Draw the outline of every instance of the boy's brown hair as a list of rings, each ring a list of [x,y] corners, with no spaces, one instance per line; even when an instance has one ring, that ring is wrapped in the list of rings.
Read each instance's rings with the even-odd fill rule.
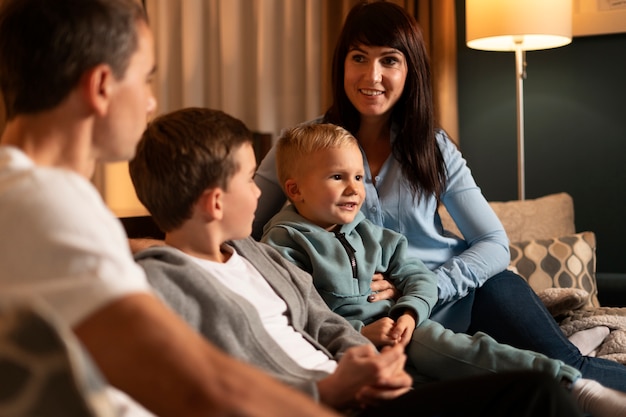
[[[333,124],[324,124],[309,123],[300,125],[284,131],[276,144],[276,166],[278,179],[284,191],[285,181],[297,174],[298,170],[304,163],[310,154],[316,151],[325,149],[342,147],[348,144],[358,145],[356,138],[344,128]]]
[[[185,108],[160,116],[149,123],[138,145],[135,157],[129,164],[130,175],[138,197],[142,204],[146,207],[161,230],[167,232],[177,228],[192,215],[192,207],[206,189],[219,187],[225,189],[229,180],[240,168],[232,155],[245,143],[252,143],[252,133],[243,122],[221,111],[202,108]]]

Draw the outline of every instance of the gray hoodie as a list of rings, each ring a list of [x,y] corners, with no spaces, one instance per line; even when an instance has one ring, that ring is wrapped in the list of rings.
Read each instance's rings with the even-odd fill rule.
[[[259,367],[285,383],[295,387],[318,399],[316,381],[328,375],[324,372],[305,369],[290,358],[265,330],[256,309],[245,299],[214,279],[203,269],[175,248],[159,245],[136,253],[135,259],[145,270],[149,281],[158,295],[189,324],[214,344],[232,356]],[[270,285],[287,304],[290,324],[314,346],[337,361],[348,347],[370,343],[342,317],[330,311],[314,287],[310,275],[291,264],[272,248],[248,238],[244,240],[229,242],[239,255],[247,259],[265,278]]]

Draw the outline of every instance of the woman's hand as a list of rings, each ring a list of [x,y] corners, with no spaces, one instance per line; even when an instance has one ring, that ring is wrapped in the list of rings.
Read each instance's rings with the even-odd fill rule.
[[[375,273],[372,279],[371,287],[372,293],[368,298],[368,302],[374,302],[388,299],[397,300],[401,294],[393,284],[389,281],[386,278],[382,273]]]

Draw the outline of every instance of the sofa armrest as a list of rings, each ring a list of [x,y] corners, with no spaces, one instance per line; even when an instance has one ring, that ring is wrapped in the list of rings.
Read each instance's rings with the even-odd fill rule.
[[[164,234],[156,224],[150,215],[143,216],[123,217],[119,218],[124,228],[129,239],[136,239],[149,238],[162,240],[164,238]]]
[[[602,307],[626,307],[626,273],[596,273],[596,279],[598,290],[598,298]]]

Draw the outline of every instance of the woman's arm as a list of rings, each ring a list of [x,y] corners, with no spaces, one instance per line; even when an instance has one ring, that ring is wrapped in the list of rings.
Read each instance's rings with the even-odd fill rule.
[[[464,297],[471,290],[482,285],[487,279],[506,268],[510,261],[508,239],[501,223],[478,187],[465,160],[454,144],[445,136],[440,138],[440,146],[446,163],[447,173],[447,186],[441,200],[455,222],[467,244],[467,249],[458,255],[451,258],[433,271],[439,276],[439,298],[444,301],[448,301]]]
[[[458,244],[466,247],[461,252],[444,260],[440,265],[430,266],[438,277],[439,300],[448,301],[464,297],[474,288],[481,286],[487,279],[506,268],[510,261],[507,237],[502,225],[478,187],[465,160],[454,144],[442,132],[438,137],[439,145],[446,164],[447,176],[446,190],[440,199],[456,223],[466,241]],[[390,282],[378,280],[374,277],[373,290],[382,290],[372,301],[393,298],[395,293]],[[427,241],[419,244],[427,245]]]
[[[258,241],[263,236],[263,228],[270,218],[276,214],[286,202],[286,197],[280,185],[277,177],[276,168],[275,147],[272,147],[262,161],[256,172],[254,180],[261,191],[261,195],[258,200],[258,204],[253,224],[252,237]]]

